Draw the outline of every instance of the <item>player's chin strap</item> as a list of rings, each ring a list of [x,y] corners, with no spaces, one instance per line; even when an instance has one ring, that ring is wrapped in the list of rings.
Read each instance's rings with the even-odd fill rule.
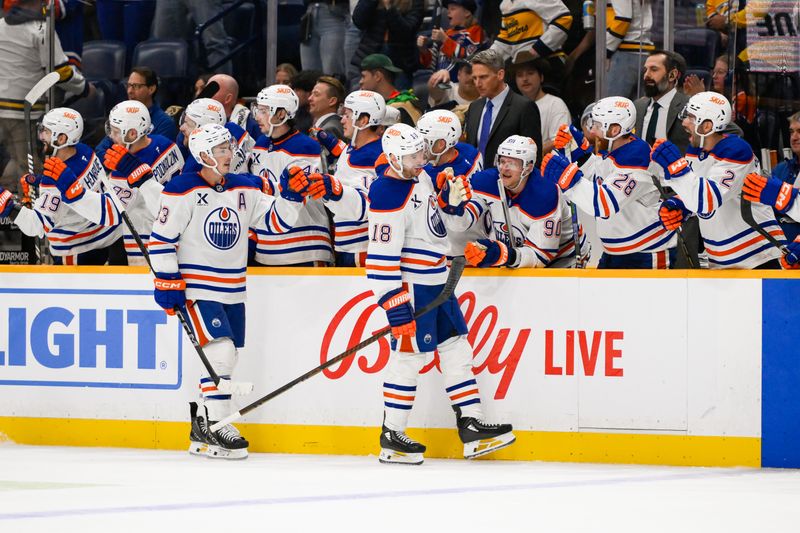
[[[434,156],[435,156],[435,160],[433,162],[434,166],[438,166],[442,157],[449,149],[445,141],[445,149],[440,152],[435,152],[433,148],[436,141],[430,144],[429,152]],[[442,139],[436,139],[439,140],[444,140]]]
[[[386,326],[373,335],[325,362],[272,392],[262,397],[236,412],[224,418],[211,426],[210,431],[217,431],[225,425],[232,423],[251,411],[292,388],[298,384],[318,374],[324,370],[339,363],[346,358],[379,340],[391,332],[391,326]],[[449,300],[453,293],[464,269],[467,260],[462,256],[457,256],[452,259],[447,279],[442,290],[436,298],[427,305],[414,314],[414,318],[417,319]]]
[[[248,382],[233,382],[228,379],[221,379],[212,366],[189,323],[182,309],[176,306],[174,310],[187,336],[190,340],[204,367],[213,381],[220,393],[225,394],[246,395],[253,391],[253,384]],[[105,177],[104,185],[109,189],[109,195],[120,213],[123,220],[131,233],[151,272],[155,276],[149,253],[123,206],[117,197],[112,186]]]

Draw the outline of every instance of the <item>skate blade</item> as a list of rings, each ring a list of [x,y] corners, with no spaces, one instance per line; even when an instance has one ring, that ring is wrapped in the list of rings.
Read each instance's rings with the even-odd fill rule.
[[[227,449],[212,445],[208,445],[206,456],[213,459],[222,459],[237,460],[246,459],[248,456],[248,452],[246,448],[238,449]]]
[[[385,464],[396,464],[419,465],[423,464],[424,458],[423,453],[405,453],[388,449],[382,449],[379,458],[379,462]]]
[[[205,442],[191,441],[188,450],[190,454],[199,456],[203,456],[207,454],[208,445]]]
[[[508,446],[514,443],[517,437],[511,432],[494,437],[470,442],[464,444],[464,458],[471,459],[492,453]]]

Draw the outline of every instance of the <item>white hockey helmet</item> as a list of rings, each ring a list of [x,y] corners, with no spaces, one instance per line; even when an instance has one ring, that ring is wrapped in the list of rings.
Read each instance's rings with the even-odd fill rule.
[[[216,159],[213,153],[213,149],[226,143],[228,148],[232,150],[232,140],[230,132],[224,126],[216,124],[206,124],[195,130],[189,136],[189,148],[190,152],[197,162],[205,167],[217,170],[218,164]],[[206,163],[201,156],[204,154],[213,161],[213,165]]]
[[[411,165],[416,169],[421,169],[425,163],[425,143],[423,138],[419,132],[411,126],[401,123],[389,127],[383,135],[382,140],[382,149],[388,160],[390,167],[401,176],[406,165]]]
[[[519,135],[512,135],[504,140],[498,147],[496,153],[494,162],[496,167],[498,166],[500,157],[508,157],[517,159],[522,162],[523,176],[527,175],[530,171],[526,173],[526,169],[534,164],[537,157],[537,146],[534,140],[531,138]]]
[[[275,127],[285,124],[289,120],[294,118],[299,108],[299,99],[294,91],[287,85],[276,84],[262,89],[258,94],[255,102],[252,107],[254,118],[258,118],[264,107],[269,114],[269,128],[266,134],[270,138]],[[285,117],[278,123],[274,123],[273,118],[281,108],[285,110]]]
[[[628,98],[616,96],[604,98],[596,102],[591,111],[592,120],[600,126],[602,137],[611,143],[615,140],[625,135],[629,134],[634,130],[636,118],[635,108],[633,102]],[[620,132],[616,135],[612,137],[608,137],[608,129],[615,124],[620,125]]]
[[[194,124],[194,129],[198,128],[206,124],[218,124],[224,126],[227,120],[226,114],[224,108],[221,103],[210,98],[200,98],[191,102],[186,108],[181,120],[182,124],[188,117]],[[192,126],[192,124],[187,125]]]
[[[435,159],[433,164],[438,164],[441,156],[451,148],[454,147],[461,137],[462,129],[460,121],[456,115],[450,111],[446,110],[435,110],[424,114],[417,122],[417,129],[424,138],[428,151]],[[434,151],[434,145],[439,140],[444,140],[445,144],[444,148],[440,151]]]
[[[713,132],[721,132],[731,123],[732,111],[730,103],[724,96],[714,92],[707,91],[698,93],[691,97],[678,117],[682,120],[689,116],[695,117],[695,132],[701,139]],[[696,129],[706,120],[711,121],[712,125],[712,129],[708,134],[702,135]]]
[[[152,127],[150,115],[146,106],[141,102],[134,100],[128,100],[119,103],[112,108],[106,126],[106,133],[110,138],[113,127],[118,129],[122,140],[126,148],[148,134],[152,131]],[[136,133],[136,138],[129,142],[126,139],[127,133],[133,129]]]
[[[51,134],[49,143],[55,154],[58,149],[68,146],[72,146],[78,143],[83,135],[84,123],[81,114],[73,109],[60,107],[52,109],[42,117],[39,127],[40,139],[43,128],[49,130]],[[58,137],[62,134],[66,136],[66,140],[62,143],[58,145]]]
[[[365,114],[369,116],[369,121],[365,127],[376,126],[381,125],[387,109],[383,96],[376,92],[364,90],[358,90],[347,95],[344,102],[343,108],[348,109],[352,112],[353,125],[356,130],[363,129],[356,126],[356,123],[361,115]]]

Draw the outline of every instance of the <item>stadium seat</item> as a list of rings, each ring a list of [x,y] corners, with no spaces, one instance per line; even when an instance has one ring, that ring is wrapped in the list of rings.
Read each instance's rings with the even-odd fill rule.
[[[180,78],[188,78],[189,62],[189,48],[187,42],[181,39],[151,39],[142,42],[137,45],[134,51],[132,63],[133,66],[147,66],[154,70],[161,79]]]
[[[674,50],[682,55],[686,59],[688,69],[705,69],[712,70],[717,56],[719,55],[721,47],[721,41],[719,33],[710,29],[698,28],[677,30],[674,35]]]
[[[125,44],[119,41],[105,40],[90,41],[85,43],[83,48],[82,65],[82,71],[85,77],[91,81],[102,80],[112,80],[117,81],[123,79],[126,75],[125,69],[126,51]]]
[[[94,90],[92,94],[84,98],[80,98],[69,106],[80,113],[84,121],[84,132],[82,141],[91,146],[96,146],[102,139],[105,135],[106,108],[105,93],[101,90]]]

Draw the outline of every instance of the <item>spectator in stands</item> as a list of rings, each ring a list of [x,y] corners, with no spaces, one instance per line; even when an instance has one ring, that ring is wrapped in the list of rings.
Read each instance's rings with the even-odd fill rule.
[[[10,8],[4,18],[0,19],[0,111],[0,141],[4,144],[12,159],[11,163],[0,169],[0,186],[15,192],[18,188],[18,179],[26,170],[28,136],[34,132],[26,132],[23,109],[25,96],[42,77],[48,66],[48,49],[45,38],[46,28],[41,8],[41,0],[20,0],[17,5]],[[61,47],[57,34],[54,43],[54,54],[56,70],[60,76],[59,87],[70,93],[88,95],[93,89],[74,65],[70,65]],[[44,104],[36,104],[31,115],[34,121],[41,118]],[[38,149],[34,154],[38,162]]]
[[[174,142],[178,134],[178,129],[174,119],[165,112],[154,99],[158,89],[158,79],[156,73],[148,67],[138,66],[132,69],[129,75],[126,86],[128,99],[138,101],[145,105],[149,112],[153,129],[151,133],[163,136]],[[105,153],[113,143],[110,137],[106,136],[96,147],[95,151],[102,160]]]
[[[612,0],[608,4],[612,11],[607,19],[606,46],[607,92],[609,96],[621,96],[633,100],[639,97],[638,88],[643,64],[645,60],[645,55],[655,49],[650,37],[652,22],[651,0]]]
[[[350,17],[348,2],[333,0],[304,0],[306,11],[301,20],[301,40],[300,49],[301,65],[303,70],[320,71],[330,75],[335,75],[343,78],[346,72],[345,58],[343,53],[345,42],[345,36]]]
[[[194,36],[194,27],[204,23],[223,10],[222,0],[156,0],[156,7],[152,25],[152,37],[162,39],[173,39],[177,37],[189,40]],[[202,34],[202,39],[206,54],[207,65],[211,66],[223,60],[230,52],[230,43],[221,19],[207,28]],[[216,72],[232,74],[232,63],[228,59],[212,70]],[[193,24],[187,24],[190,18]]]
[[[345,90],[343,84],[335,78],[328,76],[321,76],[308,97],[308,108],[313,120],[313,129],[320,129],[332,134],[340,139],[344,139],[344,131],[338,111],[345,98]]]
[[[134,49],[138,43],[147,39],[150,35],[150,28],[156,8],[156,0],[144,0],[135,2],[115,0],[96,0],[96,13],[101,36],[105,40],[114,40],[124,42],[127,52],[127,58],[126,67],[130,65]]]
[[[65,0],[63,3],[58,1],[54,2],[56,23],[55,28],[61,42],[64,51],[70,63],[81,69],[81,59],[84,41],[84,8],[85,0]]]
[[[322,72],[315,70],[303,70],[293,77],[291,83],[289,84],[296,94],[299,101],[299,107],[294,118],[294,124],[296,129],[304,134],[308,134],[313,124],[313,119],[309,110],[309,104],[308,100],[311,93],[319,78],[323,75]]]
[[[401,69],[397,68],[388,56],[381,54],[373,54],[365,57],[361,63],[361,73],[360,88],[377,92],[383,96],[387,105],[398,108],[401,114],[401,122],[413,126],[422,114],[422,104],[411,89],[400,91],[394,86],[395,76],[402,73]]]
[[[454,69],[457,73],[457,82],[450,82],[450,73],[446,70],[441,70],[436,72],[429,78],[428,85],[429,94],[428,101],[429,106],[433,107],[440,106],[453,102],[455,106],[467,106],[473,101],[479,97],[478,92],[472,79],[472,65],[467,61],[458,61]]]
[[[640,137],[652,145],[656,139],[667,138],[685,154],[689,141],[689,137],[678,116],[689,100],[688,96],[676,89],[681,76],[680,65],[681,60],[675,52],[655,50],[650,52],[644,64],[643,83],[645,96],[634,101],[636,112],[636,123],[635,130]]]
[[[496,152],[500,143],[512,135],[520,135],[533,138],[537,145],[537,169],[542,157],[541,121],[537,106],[527,98],[513,92],[505,82],[504,58],[501,53],[494,49],[478,52],[472,59],[472,75],[477,90],[481,97],[470,104],[465,123],[466,141],[478,148],[487,167],[493,165]]]
[[[794,188],[800,188],[800,183],[797,181],[800,176],[800,111],[789,117],[790,147],[792,154],[790,158],[785,160],[776,166],[773,170],[772,176],[792,185]],[[800,233],[800,221],[795,221],[781,214],[776,212],[776,218],[780,223],[784,231],[788,242],[792,242]]]
[[[239,101],[239,86],[237,81],[231,76],[224,74],[217,74],[208,79],[209,82],[215,81],[219,84],[219,91],[210,97],[222,104],[226,114],[228,121],[236,124],[240,127],[246,130],[253,139],[257,139],[262,134],[259,126],[255,119],[252,115],[249,108],[243,105]]]
[[[420,35],[417,40],[417,44],[420,49],[420,62],[423,67],[435,71],[445,70],[449,72],[451,81],[457,82],[457,74],[456,61],[467,58],[488,45],[487,36],[475,18],[477,7],[475,0],[444,0],[450,27],[446,30],[437,27],[433,28],[430,38]]]
[[[360,65],[363,74],[363,61],[372,54],[385,53],[404,75],[397,77],[397,86],[402,87],[410,87],[414,72],[419,68],[418,54],[416,44],[416,36],[421,26],[424,15],[424,0],[359,0],[353,14],[353,22],[363,32],[361,42],[351,61],[356,65]]]
[[[554,146],[554,140],[560,125],[572,123],[569,110],[565,102],[560,98],[545,92],[544,88],[545,74],[550,66],[543,58],[532,58],[528,52],[522,52],[517,55],[516,61],[512,66],[517,87],[522,95],[535,102],[538,108],[541,120],[542,150],[545,154],[550,152]]]
[[[290,85],[291,81],[298,73],[297,69],[290,63],[281,63],[276,68],[275,84]]]
[[[524,2],[502,2],[500,6],[502,13],[502,26],[491,48],[499,53],[503,60],[511,58],[512,62],[520,51],[528,51],[532,56],[545,58],[550,63],[552,83],[559,87],[564,77],[564,54],[562,49],[572,24],[573,18],[569,10],[561,0],[528,0]]]

